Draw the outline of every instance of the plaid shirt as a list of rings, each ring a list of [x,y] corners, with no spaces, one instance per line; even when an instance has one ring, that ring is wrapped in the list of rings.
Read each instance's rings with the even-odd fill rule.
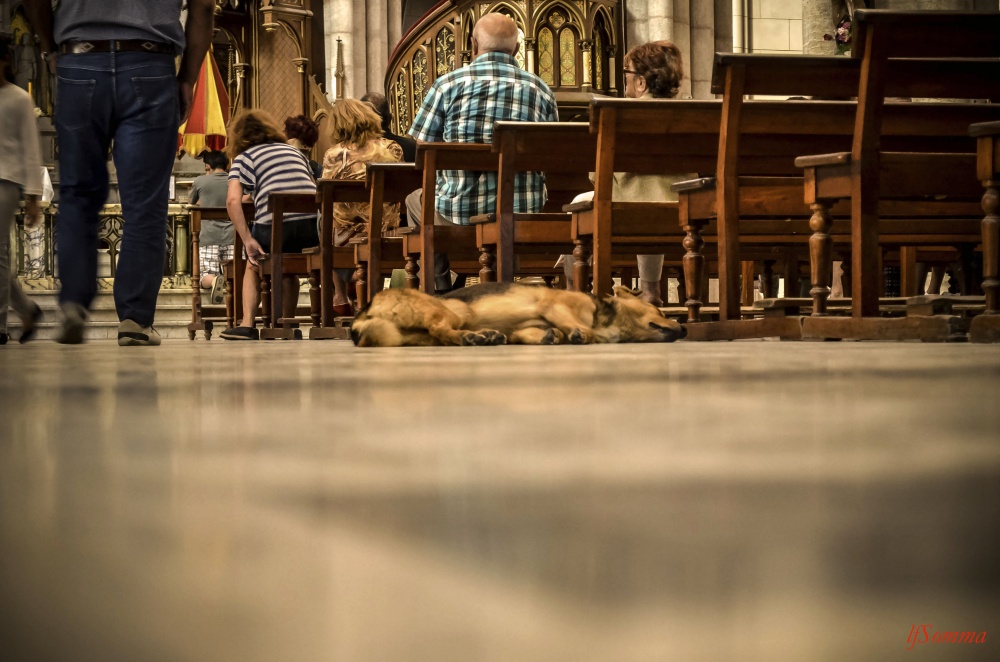
[[[526,121],[558,121],[555,98],[548,86],[536,75],[520,69],[512,55],[491,51],[478,57],[471,64],[439,77],[431,87],[409,131],[411,136],[423,142],[467,142],[488,143],[492,141],[493,122],[503,120]],[[471,216],[494,212],[497,189],[497,174],[493,172],[441,170],[436,175],[436,211],[456,224],[468,225]],[[546,200],[544,181],[541,172],[517,173],[515,180],[515,212],[535,212],[541,210]]]

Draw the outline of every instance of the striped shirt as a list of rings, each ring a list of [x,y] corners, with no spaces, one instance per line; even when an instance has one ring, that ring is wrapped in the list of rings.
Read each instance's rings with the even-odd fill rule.
[[[268,224],[272,223],[272,214],[268,210],[269,195],[274,192],[306,192],[315,194],[316,188],[308,162],[300,150],[286,143],[270,143],[253,146],[249,148],[234,159],[228,179],[240,181],[244,192],[252,195],[255,203],[255,223]],[[284,222],[303,219],[316,219],[316,214],[299,214],[284,215]]]
[[[491,142],[494,122],[503,120],[524,121],[558,121],[555,97],[548,86],[536,75],[519,68],[515,59],[506,53],[491,52],[479,56],[469,65],[439,77],[428,92],[409,132],[416,139],[426,142]],[[467,225],[471,216],[494,212],[497,188],[497,174],[493,172],[440,170],[436,179],[436,211],[454,223]],[[517,173],[515,180],[515,212],[535,212],[541,210],[546,200],[544,181],[541,172]]]
[[[182,0],[62,0],[55,8],[53,29],[55,42],[61,44],[70,41],[103,40],[147,40],[173,45],[176,54],[181,54],[185,47],[185,34],[181,22]]]

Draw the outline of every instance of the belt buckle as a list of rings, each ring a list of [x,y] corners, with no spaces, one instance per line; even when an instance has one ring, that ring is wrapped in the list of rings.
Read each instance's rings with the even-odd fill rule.
[[[157,45],[149,41],[145,41],[140,44],[140,47],[148,52],[153,52],[157,47]]]
[[[93,43],[89,42],[78,42],[75,48],[71,49],[78,53],[87,53],[91,51],[95,48]]]

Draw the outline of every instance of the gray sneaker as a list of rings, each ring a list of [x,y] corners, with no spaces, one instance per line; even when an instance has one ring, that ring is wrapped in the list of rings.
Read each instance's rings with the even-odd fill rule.
[[[84,307],[78,304],[69,302],[65,302],[61,304],[61,326],[55,341],[62,344],[80,344],[84,342],[84,334],[86,321],[88,316],[87,311]]]
[[[132,320],[126,319],[120,323],[118,334],[118,342],[119,346],[157,346],[161,344],[161,338],[157,331],[151,326],[147,327],[143,327]]]

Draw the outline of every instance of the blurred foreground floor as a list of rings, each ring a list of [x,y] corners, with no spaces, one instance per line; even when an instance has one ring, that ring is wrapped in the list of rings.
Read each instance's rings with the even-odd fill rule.
[[[1000,659],[1000,346],[757,342],[636,346],[358,350],[343,342],[235,343],[167,341],[161,348],[119,348],[111,342],[64,348],[47,342],[0,347],[0,649],[1,660],[393,662]],[[906,651],[912,625],[929,623],[935,631],[987,631],[985,645],[923,644]]]

